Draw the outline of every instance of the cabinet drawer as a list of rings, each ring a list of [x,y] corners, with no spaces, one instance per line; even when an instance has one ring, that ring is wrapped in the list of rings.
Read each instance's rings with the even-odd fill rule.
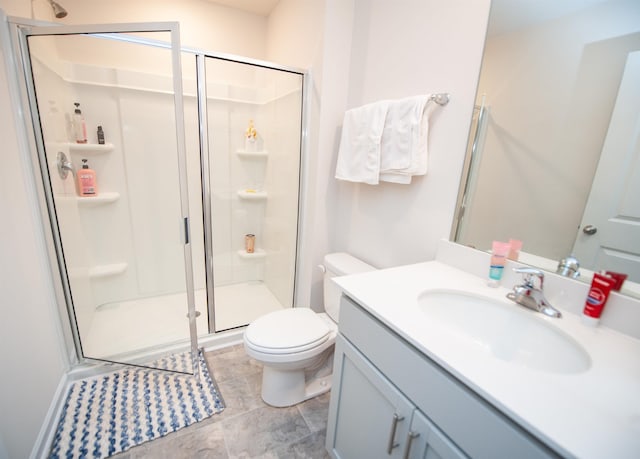
[[[558,457],[554,452],[468,388],[404,340],[346,296],[342,296],[339,326],[340,332],[357,348],[436,425],[457,445],[468,455],[475,458],[500,458],[504,457],[533,458]]]

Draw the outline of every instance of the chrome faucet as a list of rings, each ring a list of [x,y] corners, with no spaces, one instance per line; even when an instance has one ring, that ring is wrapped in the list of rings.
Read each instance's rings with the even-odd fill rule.
[[[514,268],[514,271],[523,274],[523,283],[513,287],[513,291],[505,295],[511,300],[530,309],[540,312],[550,317],[561,318],[561,313],[548,303],[543,293],[544,274],[541,270],[533,268],[524,267],[522,268]],[[534,276],[539,279],[540,288],[537,288],[534,284]]]

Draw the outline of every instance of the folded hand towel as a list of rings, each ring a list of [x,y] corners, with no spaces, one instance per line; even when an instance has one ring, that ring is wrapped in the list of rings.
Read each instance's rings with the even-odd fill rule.
[[[433,104],[429,104],[430,96],[426,95],[401,99],[390,103],[383,132],[382,138],[379,180],[397,183],[407,184],[411,182],[411,175],[424,175],[427,170],[427,150],[428,120]]]
[[[380,163],[380,148],[382,135],[389,104],[389,101],[382,101],[349,110],[345,113],[335,175],[337,179],[370,184],[377,184],[379,179]]]
[[[388,172],[382,173],[382,171],[379,175],[379,181],[383,181],[388,182],[402,184],[410,184],[411,182],[412,175],[399,172]]]

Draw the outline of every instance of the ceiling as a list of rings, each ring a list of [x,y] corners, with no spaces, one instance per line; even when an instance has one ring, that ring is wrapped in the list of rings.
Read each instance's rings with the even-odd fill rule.
[[[608,0],[492,0],[492,8],[489,35],[494,35],[512,31],[516,29],[557,18],[565,15],[574,13],[580,10]],[[269,16],[280,0],[207,0],[209,2],[263,16]]]
[[[609,0],[496,0],[492,0],[491,14],[488,35],[497,35],[503,33],[507,33],[524,27],[558,18],[570,14],[574,14],[581,10]]]
[[[207,0],[210,2],[228,7],[263,16],[268,16],[279,2],[281,0]]]

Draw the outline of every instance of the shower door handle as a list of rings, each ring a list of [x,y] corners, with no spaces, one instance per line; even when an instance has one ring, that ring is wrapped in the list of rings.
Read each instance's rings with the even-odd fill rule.
[[[184,233],[185,245],[189,244],[190,240],[189,221],[188,217],[184,217]]]

